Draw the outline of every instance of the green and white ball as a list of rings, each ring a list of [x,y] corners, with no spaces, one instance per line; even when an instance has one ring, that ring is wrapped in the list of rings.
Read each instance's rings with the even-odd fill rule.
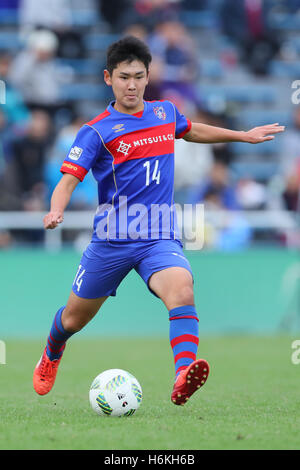
[[[101,373],[94,379],[90,388],[89,398],[92,409],[100,416],[130,416],[137,410],[141,403],[142,399],[142,389],[137,379],[130,373],[121,369],[110,369]]]

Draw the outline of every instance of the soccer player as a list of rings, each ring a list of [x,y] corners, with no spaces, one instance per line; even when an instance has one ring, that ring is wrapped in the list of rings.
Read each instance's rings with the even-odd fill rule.
[[[128,36],[110,46],[107,53],[107,68],[104,72],[105,83],[112,88],[115,98],[104,112],[81,128],[69,153],[61,167],[62,177],[52,194],[50,211],[44,218],[44,229],[53,229],[63,222],[64,212],[77,185],[91,169],[98,184],[99,205],[95,215],[93,236],[81,259],[67,304],[59,309],[55,315],[44,352],[34,371],[33,381],[36,392],[42,396],[52,389],[67,340],[86,325],[96,314],[109,296],[115,296],[117,288],[126,275],[133,269],[142,277],[150,291],[162,300],[169,312],[170,328],[170,341],[174,356],[175,368],[175,380],[171,398],[175,405],[184,405],[191,395],[206,382],[209,372],[209,364],[203,359],[196,359],[198,344],[198,318],[193,296],[193,275],[179,239],[173,197],[174,151],[174,139],[183,138],[188,141],[206,143],[229,142],[233,141],[258,143],[270,140],[285,129],[276,123],[252,129],[247,132],[230,130],[192,122],[179,112],[175,105],[167,100],[149,102],[143,100],[145,88],[148,83],[151,57],[148,47],[137,38]]]

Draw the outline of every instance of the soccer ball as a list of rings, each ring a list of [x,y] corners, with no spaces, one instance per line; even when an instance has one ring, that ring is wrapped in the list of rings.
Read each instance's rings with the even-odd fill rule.
[[[120,369],[110,369],[101,373],[94,379],[90,388],[89,398],[92,409],[100,416],[129,416],[133,414],[141,404],[142,398],[142,390],[140,385],[136,378],[130,373]]]

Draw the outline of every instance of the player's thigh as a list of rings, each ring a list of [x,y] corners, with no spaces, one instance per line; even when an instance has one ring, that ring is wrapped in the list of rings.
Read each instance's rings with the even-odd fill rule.
[[[187,269],[183,267],[179,267],[170,267],[153,273],[148,281],[149,287],[165,304],[168,310],[181,306],[188,305],[194,305],[193,278],[191,272]]]
[[[62,316],[62,322],[65,329],[69,331],[81,329],[84,326],[95,316],[105,301],[108,297],[106,296],[98,298],[92,299],[85,298],[77,296],[72,290],[71,292],[68,301]]]

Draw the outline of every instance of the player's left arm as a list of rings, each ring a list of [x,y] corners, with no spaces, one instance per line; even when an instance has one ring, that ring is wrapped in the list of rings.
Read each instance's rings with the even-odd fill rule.
[[[182,137],[187,141],[199,143],[215,143],[238,142],[245,142],[255,144],[275,139],[275,134],[281,133],[285,130],[285,126],[281,126],[277,123],[256,127],[248,131],[237,131],[213,126],[205,124],[192,122],[191,125],[191,129]]]

